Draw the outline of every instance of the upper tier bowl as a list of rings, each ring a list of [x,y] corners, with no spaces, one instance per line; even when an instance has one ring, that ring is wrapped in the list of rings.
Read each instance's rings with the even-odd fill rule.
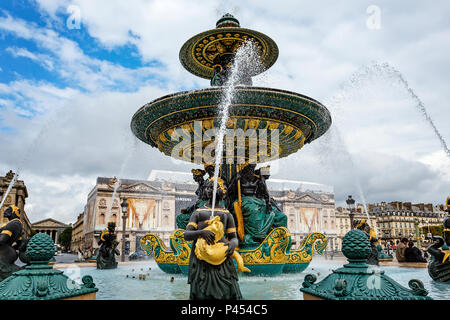
[[[319,102],[306,96],[296,93],[277,89],[246,86],[238,86],[232,100],[227,128],[235,130],[235,141],[243,139],[246,151],[244,154],[237,152],[233,155],[234,163],[241,163],[249,160],[248,143],[244,138],[252,128],[260,132],[266,130],[278,130],[278,140],[268,138],[267,147],[267,154],[263,155],[258,151],[256,162],[260,163],[287,156],[298,151],[305,143],[309,143],[319,137],[327,131],[331,124],[331,118],[328,109]],[[205,158],[196,156],[194,150],[203,150],[214,141],[213,135],[209,129],[219,128],[218,109],[223,93],[222,86],[198,90],[180,92],[159,98],[142,106],[134,115],[131,122],[131,130],[140,140],[157,148],[166,155],[178,158],[190,162],[199,164],[210,163]],[[180,144],[180,137],[191,139],[184,144]],[[246,159],[241,159],[243,154]]]

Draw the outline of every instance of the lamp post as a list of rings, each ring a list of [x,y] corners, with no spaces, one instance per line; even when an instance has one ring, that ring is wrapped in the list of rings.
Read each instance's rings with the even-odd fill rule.
[[[417,243],[417,247],[421,247],[421,239],[419,229],[419,221],[416,217],[414,220],[414,221],[416,237]]]
[[[125,243],[126,239],[125,238],[126,222],[128,210],[128,206],[127,199],[125,198],[123,198],[123,200],[121,204],[122,212],[122,228],[123,226],[122,235],[122,250],[121,261],[124,262],[125,260]]]
[[[355,211],[355,200],[351,197],[353,196],[349,195],[347,200],[346,201],[349,211],[350,223],[351,230],[352,228],[353,230],[354,209]]]

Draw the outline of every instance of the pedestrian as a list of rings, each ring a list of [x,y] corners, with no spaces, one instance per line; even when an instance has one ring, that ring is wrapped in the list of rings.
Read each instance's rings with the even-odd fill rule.
[[[422,257],[422,254],[420,249],[415,246],[414,245],[413,241],[409,241],[408,246],[405,250],[405,258],[407,262],[427,262],[427,260]]]
[[[331,250],[330,253],[330,260],[333,260],[334,254],[334,250]]]
[[[405,251],[408,242],[407,238],[402,238],[400,242],[399,240],[398,243],[396,253],[396,257],[398,262],[406,262]]]

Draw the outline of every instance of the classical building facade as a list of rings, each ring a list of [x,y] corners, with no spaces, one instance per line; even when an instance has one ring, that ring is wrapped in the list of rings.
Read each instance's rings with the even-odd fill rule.
[[[122,237],[123,223],[120,203],[126,198],[130,204],[125,233],[125,255],[129,254],[140,248],[139,238],[148,233],[157,234],[169,248],[169,236],[176,227],[175,219],[182,209],[194,204],[196,200],[195,191],[198,185],[191,180],[191,174],[178,173],[182,176],[177,182],[176,172],[169,172],[172,180],[165,179],[164,172],[158,171],[159,178],[151,175],[152,180],[142,180],[120,179],[120,185],[114,193],[115,179],[101,177],[97,178],[96,184],[88,196],[83,218],[83,233],[84,241],[83,248],[97,248],[100,234],[106,227],[108,221],[115,221],[117,238],[119,242],[118,248],[122,253]],[[280,207],[288,216],[288,227],[292,235],[293,245],[298,247],[302,239],[310,232],[324,232],[330,240],[330,244],[335,245],[337,236],[335,224],[334,203],[334,193],[328,192],[296,189],[296,191],[288,190],[281,190],[269,185],[270,195],[279,203]],[[111,199],[115,193],[115,200]]]
[[[79,249],[84,251],[84,237],[83,233],[84,223],[83,225],[84,219],[84,213],[80,213],[77,218],[76,222],[74,223],[73,224],[72,234],[71,245],[71,250],[73,253],[77,253]]]
[[[139,239],[147,233],[152,233],[158,235],[168,247],[170,235],[175,228],[175,217],[182,209],[195,201],[196,183],[183,184],[160,181],[121,179],[119,187],[114,191],[114,179],[99,177],[88,197],[84,212],[83,226],[84,242],[84,248],[97,248],[100,235],[110,221],[114,221],[116,225],[116,232],[119,243],[118,249],[122,252],[123,222],[120,204],[124,198],[128,200],[129,208],[125,226],[125,255],[140,249]],[[113,201],[113,193],[115,196]]]
[[[336,220],[334,194],[322,191],[314,191],[308,190],[304,191],[282,190],[284,191],[270,189],[270,194],[280,205],[280,209],[287,215],[288,221],[288,228],[292,236],[293,247],[297,248],[306,235],[313,232],[323,232],[327,237],[329,242],[327,248],[333,247],[337,245]]]
[[[41,220],[32,224],[32,229],[38,233],[43,232],[41,233],[46,233],[51,237],[55,244],[57,243],[59,235],[63,230],[71,226],[51,218],[46,218],[48,219]]]
[[[410,202],[399,202],[398,201],[388,203],[384,202],[368,205],[369,211],[372,214],[376,215],[380,231],[379,239],[390,240],[400,240],[401,238],[416,239],[416,229],[418,228],[429,226],[438,226],[442,225],[443,219],[446,213],[441,206],[434,206],[431,204],[426,204],[422,203],[414,204]],[[423,235],[418,236],[423,237]]]
[[[3,200],[3,196],[6,196],[6,198],[3,205],[0,209],[0,223],[2,224],[8,221],[4,218],[3,213],[9,206],[14,205],[20,209],[22,213],[20,219],[23,225],[23,231],[24,235],[28,238],[31,233],[31,224],[25,211],[25,202],[28,195],[27,189],[23,180],[16,180],[13,186],[8,195],[5,194],[11,182],[14,177],[14,173],[10,170],[4,177],[0,177],[0,199]]]

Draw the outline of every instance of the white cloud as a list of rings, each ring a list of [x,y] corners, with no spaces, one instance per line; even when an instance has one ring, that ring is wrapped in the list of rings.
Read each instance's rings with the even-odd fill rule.
[[[84,0],[62,1],[38,0],[42,11],[65,27],[66,9],[70,3],[81,9],[81,26],[104,47],[111,49],[124,45],[135,45],[143,62],[158,60],[163,66],[131,69],[87,55],[76,42],[60,35],[48,25],[41,27],[9,15],[0,19],[0,30],[37,43],[39,53],[10,45],[10,52],[44,64],[43,55],[54,65],[53,74],[71,82],[70,88],[59,88],[51,84],[23,79],[0,85],[1,104],[8,106],[2,114],[2,123],[12,124],[18,132],[13,136],[1,134],[0,143],[3,154],[0,170],[5,172],[23,162],[23,176],[31,194],[27,204],[32,220],[62,213],[67,221],[74,220],[84,204],[97,176],[117,176],[145,179],[151,169],[187,170],[191,165],[176,166],[166,157],[133,137],[129,128],[132,114],[146,102],[182,88],[208,87],[208,81],[196,78],[181,67],[178,58],[179,48],[189,37],[215,26],[216,19],[229,10],[235,13],[242,26],[260,31],[272,37],[279,46],[280,56],[273,68],[258,78],[255,84],[290,90],[308,95],[326,104],[330,109],[335,127],[322,137],[292,156],[279,161],[279,172],[272,177],[314,181],[334,186],[338,202],[351,193],[359,200],[357,184],[358,180],[367,202],[402,201],[441,203],[449,191],[448,157],[443,155],[441,145],[406,90],[394,78],[374,72],[364,75],[360,68],[374,61],[386,62],[400,70],[416,93],[423,101],[445,140],[450,140],[448,121],[450,46],[447,40],[450,26],[447,17],[450,6],[443,0],[432,6],[421,2],[380,4],[382,28],[377,32],[366,27],[366,8],[373,3],[361,1],[345,2],[327,1],[316,3],[295,0],[282,2],[260,1],[243,4],[235,1],[134,1],[132,5],[123,1],[94,1]],[[18,117],[15,108],[21,112],[32,110],[39,114],[31,120]],[[54,197],[54,210],[49,207]],[[118,90],[121,86],[130,90]]]

